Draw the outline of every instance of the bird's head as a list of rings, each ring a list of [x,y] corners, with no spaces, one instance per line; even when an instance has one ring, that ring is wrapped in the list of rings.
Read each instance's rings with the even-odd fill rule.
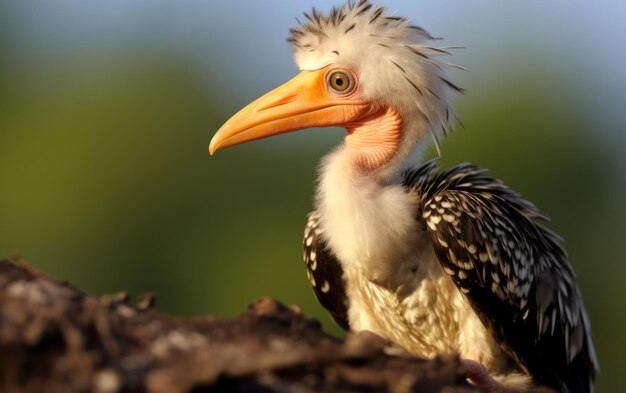
[[[403,161],[429,133],[436,139],[442,133],[447,134],[450,111],[446,98],[449,89],[461,91],[445,77],[445,67],[451,65],[441,61],[440,56],[447,54],[446,48],[437,48],[427,45],[434,38],[424,30],[411,24],[407,18],[390,15],[384,7],[372,5],[369,1],[349,2],[343,6],[334,9],[328,14],[322,14],[314,9],[298,27],[292,29],[288,41],[292,43],[295,60],[301,71],[296,77],[248,105],[226,122],[212,139],[209,150],[212,155],[217,149],[252,140],[310,127],[341,126],[348,131],[345,142],[353,168],[368,172],[400,167]]]

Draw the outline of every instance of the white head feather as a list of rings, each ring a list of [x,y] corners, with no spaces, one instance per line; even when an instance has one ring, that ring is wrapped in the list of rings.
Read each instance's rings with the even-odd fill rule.
[[[423,29],[411,24],[407,18],[390,15],[385,7],[375,6],[366,0],[355,3],[349,1],[340,8],[335,8],[328,14],[321,14],[316,9],[304,14],[306,19],[299,27],[291,29],[288,41],[292,43],[295,60],[300,70],[316,70],[331,64],[344,65],[356,70],[365,96],[373,103],[379,103],[394,107],[403,118],[404,126],[400,150],[387,166],[397,170],[412,151],[424,140],[427,133],[431,132],[438,149],[438,138],[441,133],[448,136],[450,115],[454,114],[447,101],[447,93],[450,89],[460,92],[464,91],[446,78],[445,66],[459,67],[440,61],[441,56],[448,54],[446,47],[440,48],[429,46],[427,41],[436,39]]]

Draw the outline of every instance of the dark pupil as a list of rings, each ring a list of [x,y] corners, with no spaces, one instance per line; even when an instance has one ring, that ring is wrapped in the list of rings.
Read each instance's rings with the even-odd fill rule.
[[[336,81],[336,85],[338,86],[342,86],[344,82],[341,78],[342,77],[337,77]]]

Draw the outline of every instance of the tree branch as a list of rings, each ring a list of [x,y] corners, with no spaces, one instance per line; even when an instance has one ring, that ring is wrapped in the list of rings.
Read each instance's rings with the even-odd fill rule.
[[[305,318],[298,309],[288,308],[268,298],[253,302],[245,313],[233,319],[221,319],[210,316],[198,318],[180,319],[165,315],[153,309],[154,295],[143,295],[136,304],[131,304],[126,294],[96,297],[54,280],[30,267],[21,259],[17,266],[7,261],[0,261],[0,392],[137,392],[160,393],[228,391],[233,392],[411,392],[475,392],[464,380],[464,371],[456,357],[443,357],[427,360],[406,356],[389,356],[384,353],[385,341],[372,334],[349,335],[344,341],[325,334],[316,320]]]

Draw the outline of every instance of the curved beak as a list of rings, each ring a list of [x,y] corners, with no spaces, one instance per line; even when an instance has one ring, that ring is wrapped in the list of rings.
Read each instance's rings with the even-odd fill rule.
[[[209,151],[212,156],[218,149],[266,137],[311,127],[321,127],[345,124],[358,118],[367,108],[367,103],[355,94],[348,94],[344,96],[329,92],[326,86],[326,68],[313,71],[303,71],[291,80],[281,86],[259,98],[242,109],[225,123],[217,132],[212,139],[209,146]]]

